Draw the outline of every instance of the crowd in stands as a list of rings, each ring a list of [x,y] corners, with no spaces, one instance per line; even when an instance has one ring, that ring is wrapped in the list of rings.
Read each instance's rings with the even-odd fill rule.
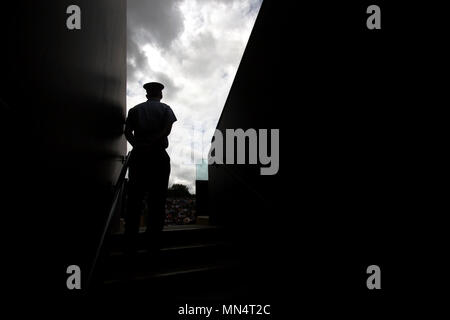
[[[168,197],[166,204],[166,216],[165,225],[182,225],[195,223],[196,219],[196,213],[195,198],[190,197],[178,198],[174,198]]]
[[[189,193],[188,188],[183,185],[175,184],[168,191],[168,197],[166,201],[166,212],[165,225],[181,225],[196,224],[196,207],[195,196]],[[146,227],[148,218],[147,202],[143,201],[143,215],[141,216],[140,227]],[[124,230],[125,219],[122,216],[120,224],[120,230]]]

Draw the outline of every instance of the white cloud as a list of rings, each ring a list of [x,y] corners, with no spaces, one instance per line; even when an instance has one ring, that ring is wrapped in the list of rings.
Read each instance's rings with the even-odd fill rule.
[[[191,162],[192,147],[197,160],[207,156],[209,143],[224,105],[253,26],[262,0],[150,0],[129,0],[128,35],[128,76],[127,105],[128,109],[145,100],[145,92],[142,88],[143,82],[158,81],[165,84],[164,97],[163,101],[171,106],[178,119],[173,128],[168,151],[172,159],[172,170],[170,183],[181,183],[189,185],[190,189],[194,191],[195,167]]]

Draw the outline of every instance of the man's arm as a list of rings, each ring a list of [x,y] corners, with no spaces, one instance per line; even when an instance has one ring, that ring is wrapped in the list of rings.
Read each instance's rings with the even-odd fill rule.
[[[132,146],[133,148],[138,147],[149,147],[151,146],[162,139],[168,136],[169,136],[170,132],[171,132],[173,123],[169,123],[158,133],[154,135],[151,139],[152,140],[147,140],[145,143],[143,142],[140,143],[136,142],[136,139],[133,133],[133,130],[131,126],[127,120],[127,122],[125,128],[125,136],[128,141]]]
[[[125,128],[125,136],[128,141],[132,146],[134,148],[136,144],[136,140],[134,134],[133,135],[133,130],[130,119],[130,112],[129,114],[126,121]]]
[[[172,127],[173,123],[168,123],[160,132],[153,137],[151,143],[153,143],[169,136],[172,129]]]
[[[158,133],[154,134],[151,138],[147,138],[145,142],[137,142],[135,137],[133,133],[133,129],[132,122],[130,117],[131,113],[129,113],[126,123],[125,130],[125,136],[128,141],[134,148],[139,147],[137,148],[143,147],[141,148],[150,147],[159,142],[170,135],[172,129],[173,123],[177,120],[170,108],[170,112],[165,126]]]
[[[170,133],[172,129],[172,123],[170,123],[166,125],[161,131],[154,135],[149,139],[148,138],[146,142],[135,143],[135,146],[138,147],[150,147],[156,143],[160,142],[163,139],[169,136]]]
[[[165,121],[164,120],[165,125],[163,127],[158,133],[154,134],[152,138],[148,140],[144,143],[142,145],[147,147],[151,146],[156,143],[158,143],[169,136],[171,132],[173,124],[177,120],[171,108],[167,106],[166,113],[164,117]],[[140,143],[138,144],[141,145]]]

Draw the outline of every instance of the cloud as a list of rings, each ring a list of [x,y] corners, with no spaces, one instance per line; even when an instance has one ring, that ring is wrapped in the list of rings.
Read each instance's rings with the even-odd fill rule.
[[[162,48],[168,48],[173,40],[177,38],[179,34],[183,31],[183,16],[179,6],[181,0],[161,0],[157,1],[151,0],[128,0],[128,15],[127,20],[129,32],[131,30],[131,38],[139,41],[156,45]]]
[[[192,153],[197,162],[206,157],[210,141],[227,97],[262,1],[255,0],[128,0],[128,74],[127,105],[128,109],[146,99],[142,85],[147,81],[158,81],[165,84],[164,102],[171,106],[179,121],[175,123],[169,140],[170,144],[168,151],[172,159],[171,183],[186,183],[194,191],[195,166],[192,162]]]

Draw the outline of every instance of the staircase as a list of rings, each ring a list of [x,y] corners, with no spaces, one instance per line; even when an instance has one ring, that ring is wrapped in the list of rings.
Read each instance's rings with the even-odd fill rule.
[[[123,234],[114,234],[108,242],[107,248],[101,270],[101,282],[100,291],[107,293],[126,292],[152,294],[159,297],[166,297],[183,301],[194,300],[236,299],[246,292],[240,269],[239,259],[234,252],[232,243],[228,240],[225,230],[218,227],[203,225],[167,226],[162,233],[162,241],[163,245],[158,255],[150,254],[145,247],[144,229],[139,233],[137,255],[132,259],[124,254],[123,245]]]

